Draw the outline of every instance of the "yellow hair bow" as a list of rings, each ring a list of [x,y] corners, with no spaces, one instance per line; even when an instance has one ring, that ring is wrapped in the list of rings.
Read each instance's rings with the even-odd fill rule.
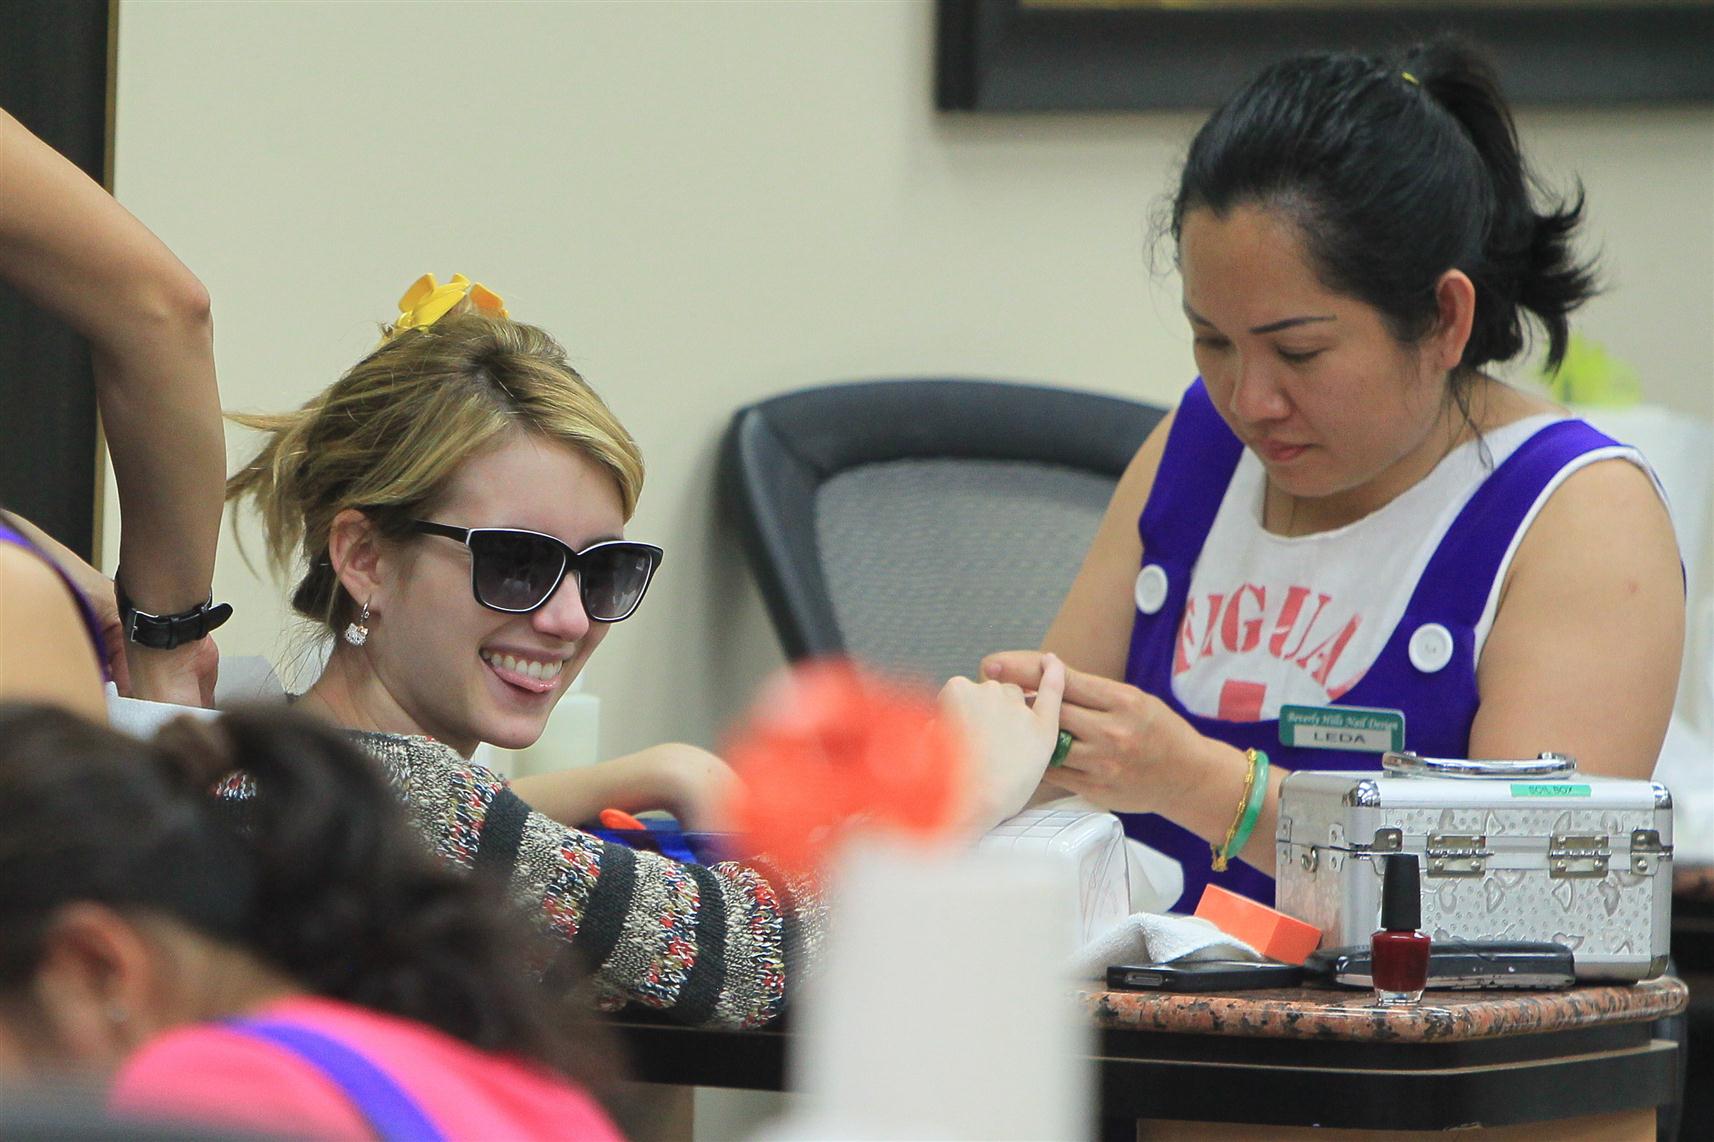
[[[391,334],[395,336],[410,329],[428,327],[444,316],[462,300],[468,298],[476,312],[502,318],[510,317],[502,298],[481,284],[471,281],[461,274],[454,274],[450,282],[444,285],[438,284],[433,274],[425,274],[410,285],[399,301],[400,315],[392,324]]]

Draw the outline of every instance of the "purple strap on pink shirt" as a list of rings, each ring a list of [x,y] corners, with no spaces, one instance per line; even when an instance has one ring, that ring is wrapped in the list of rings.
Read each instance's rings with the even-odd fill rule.
[[[354,1048],[324,1032],[294,1022],[262,1019],[233,1019],[223,1024],[232,1030],[264,1040],[302,1059],[339,1087],[382,1142],[444,1142],[445,1136],[418,1104],[390,1075]]]
[[[1583,422],[1569,419],[1543,427],[1489,474],[1459,514],[1430,559],[1399,622],[1372,667],[1340,700],[1341,705],[1398,709],[1406,715],[1406,747],[1426,756],[1465,757],[1480,696],[1476,684],[1475,632],[1506,550],[1539,496],[1564,467],[1582,454],[1617,443]],[[1379,755],[1289,746],[1280,743],[1278,721],[1230,722],[1192,714],[1173,696],[1171,673],[1178,632],[1195,566],[1244,447],[1216,411],[1199,377],[1189,388],[1177,410],[1154,486],[1139,520],[1144,566],[1157,563],[1168,577],[1165,603],[1153,614],[1137,612],[1127,662],[1126,681],[1160,698],[1199,732],[1242,749],[1257,748],[1286,769],[1379,770]],[[1122,814],[1127,832],[1182,863],[1185,890],[1173,908],[1192,909],[1210,882],[1268,904],[1273,903],[1274,881],[1270,874],[1235,858],[1223,874],[1211,872],[1209,842],[1157,814]],[[1445,668],[1426,674],[1410,663],[1409,642],[1419,626],[1437,622],[1453,636],[1453,656]]]

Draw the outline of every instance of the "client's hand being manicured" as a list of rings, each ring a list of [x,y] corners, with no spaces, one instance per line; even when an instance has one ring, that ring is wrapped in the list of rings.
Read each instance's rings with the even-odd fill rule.
[[[961,677],[950,679],[939,694],[942,712],[964,731],[969,745],[972,769],[971,823],[981,832],[1022,810],[1040,782],[1058,739],[1061,701],[1067,672],[1062,662],[1054,655],[1044,655],[1032,707],[1020,685],[992,680],[980,682]]]

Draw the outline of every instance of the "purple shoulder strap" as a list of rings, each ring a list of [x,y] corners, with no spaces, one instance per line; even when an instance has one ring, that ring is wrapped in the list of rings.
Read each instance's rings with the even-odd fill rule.
[[[1194,563],[1216,516],[1244,447],[1213,406],[1200,376],[1187,389],[1176,410],[1154,488],[1138,521],[1147,561]]]
[[[1582,454],[1618,444],[1583,421],[1565,420],[1546,426],[1517,448],[1474,493],[1448,531],[1421,576],[1407,609],[1411,613],[1434,611],[1455,622],[1473,627],[1479,622],[1500,565],[1526,515],[1560,471]]]
[[[284,1020],[238,1019],[225,1022],[229,1029],[258,1038],[285,1050],[311,1065],[342,1090],[382,1142],[444,1142],[445,1137],[414,1099],[379,1066],[345,1043],[319,1030]]]

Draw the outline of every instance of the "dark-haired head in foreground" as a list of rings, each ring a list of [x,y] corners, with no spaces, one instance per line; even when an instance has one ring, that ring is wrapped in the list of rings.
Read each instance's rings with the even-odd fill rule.
[[[418,1021],[483,1050],[520,1056],[587,1080],[594,1066],[587,1018],[546,993],[537,975],[544,962],[534,933],[495,900],[495,886],[441,864],[426,851],[376,764],[332,729],[285,710],[234,712],[212,723],[182,719],[144,743],[56,709],[0,704],[0,1057],[15,1072],[106,1071],[144,1041],[173,1025],[239,1014],[275,999],[307,993]],[[216,800],[213,783],[241,768],[255,792],[238,802]]]

